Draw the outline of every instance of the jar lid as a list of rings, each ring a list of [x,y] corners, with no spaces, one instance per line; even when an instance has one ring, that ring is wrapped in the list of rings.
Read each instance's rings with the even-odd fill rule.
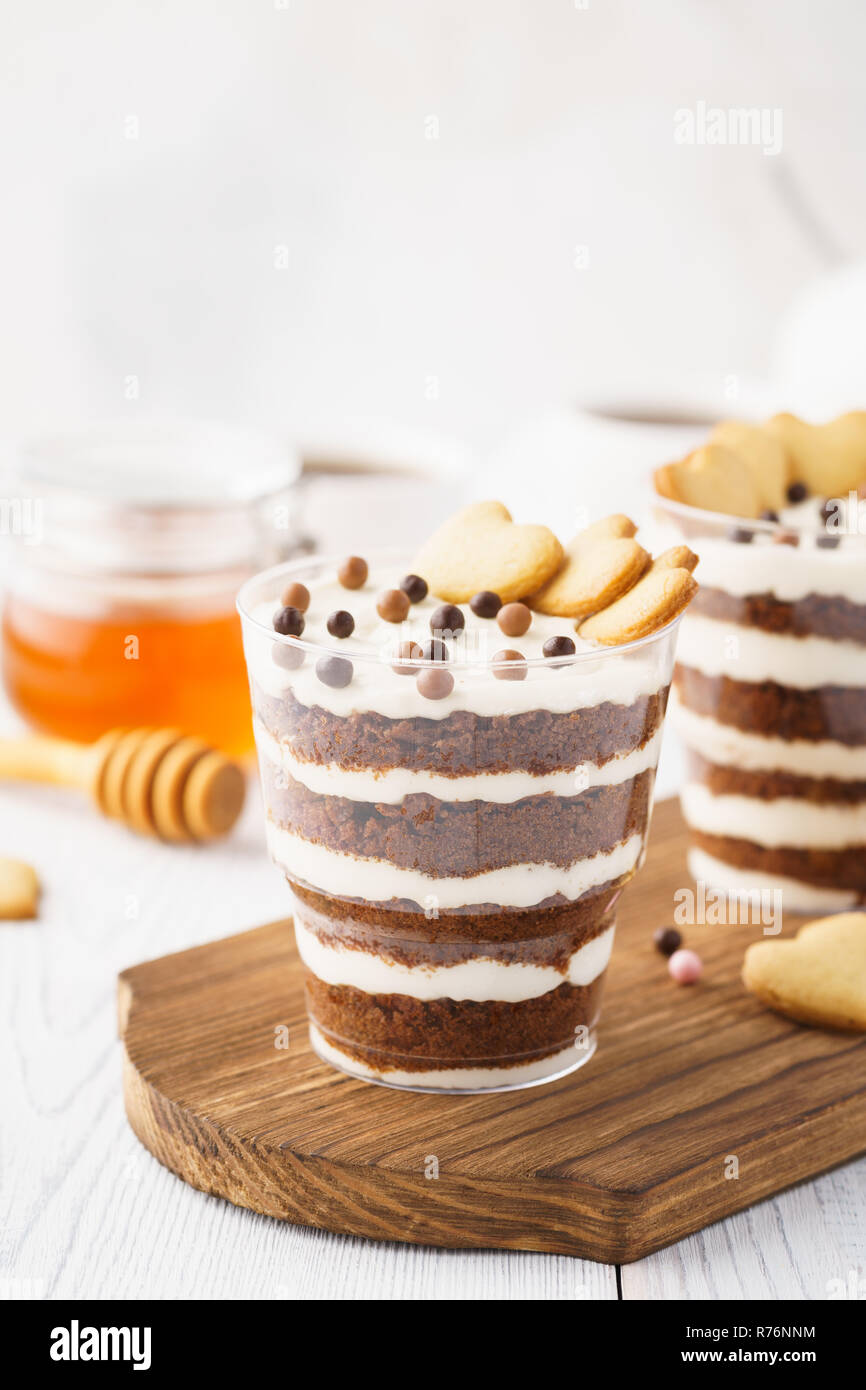
[[[127,573],[186,572],[248,564],[261,565],[262,556],[276,552],[274,529],[287,523],[276,516],[275,506],[300,475],[300,460],[293,450],[266,436],[216,423],[172,424],[121,424],[38,438],[20,446],[15,469],[16,492],[28,502],[38,521],[44,562],[84,570],[117,570]]]

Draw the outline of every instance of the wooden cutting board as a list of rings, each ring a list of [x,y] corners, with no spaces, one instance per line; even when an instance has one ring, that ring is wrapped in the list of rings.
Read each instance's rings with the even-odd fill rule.
[[[136,1134],[161,1162],[197,1188],[274,1217],[354,1235],[450,1247],[499,1247],[571,1254],[608,1262],[629,1262],[866,1150],[866,1038],[803,1028],[764,1009],[738,982],[743,951],[761,927],[704,925],[683,930],[705,959],[705,977],[696,987],[676,987],[652,944],[653,929],[673,920],[673,891],[687,885],[683,824],[674,801],[657,805],[647,865],[624,895],[595,1058],[568,1079],[510,1094],[460,1097],[405,1093],[349,1079],[319,1062],[307,1043],[300,965],[288,922],[280,922],[132,968],[121,975],[119,999],[127,1115]]]

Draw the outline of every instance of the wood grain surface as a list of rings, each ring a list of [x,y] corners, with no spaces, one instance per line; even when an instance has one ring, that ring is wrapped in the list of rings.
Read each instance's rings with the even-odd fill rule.
[[[674,891],[689,885],[679,809],[667,802],[657,808],[647,865],[624,897],[595,1058],[572,1078],[505,1095],[462,1097],[406,1094],[352,1080],[321,1064],[307,1045],[300,966],[288,923],[277,923],[136,967],[120,976],[119,1002],[126,1110],[135,1133],[163,1164],[196,1187],[267,1215],[343,1233],[441,1246],[545,1251],[613,1262],[632,1261],[866,1150],[865,1039],[803,1028],[763,1009],[738,982],[743,951],[761,926],[693,926],[684,933],[705,958],[705,979],[691,989],[673,986],[651,940],[654,927],[672,921]]]

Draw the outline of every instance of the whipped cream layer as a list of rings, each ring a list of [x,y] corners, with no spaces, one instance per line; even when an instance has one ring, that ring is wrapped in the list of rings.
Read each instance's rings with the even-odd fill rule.
[[[432,910],[492,904],[527,909],[557,894],[572,902],[594,887],[632,872],[639,862],[643,840],[637,833],[613,849],[578,861],[565,869],[549,863],[524,863],[465,877],[435,877],[373,858],[363,859],[314,844],[267,821],[267,838],[270,855],[278,867],[290,878],[328,895],[384,903],[396,898],[409,900]]]
[[[750,542],[736,542],[720,537],[702,537],[695,543],[700,555],[699,577],[702,587],[721,589],[736,597],[767,594],[783,602],[797,602],[812,594],[844,598],[854,603],[866,604],[866,536],[842,537],[838,546],[831,549],[818,547],[815,537],[801,533],[797,547],[776,544],[770,536],[756,533]]]
[[[672,687],[669,706],[669,719],[686,744],[714,764],[750,771],[779,772],[816,778],[832,778],[844,781],[866,780],[866,746],[850,746],[831,740],[812,741],[800,739],[786,740],[775,736],[745,731],[693,711],[684,705]]]
[[[482,801],[505,804],[549,793],[564,797],[573,797],[594,787],[620,784],[657,765],[663,732],[660,726],[642,747],[610,759],[605,764],[583,763],[570,770],[536,775],[523,771],[481,773],[463,776],[447,776],[427,771],[398,768],[383,770],[346,769],[336,763],[318,764],[295,758],[289,744],[276,738],[256,721],[255,733],[258,752],[315,794],[340,797],[371,804],[400,804],[407,796],[424,793],[444,802]]]
[[[764,799],[735,794],[713,794],[704,784],[691,782],[681,788],[681,804],[684,817],[691,828],[705,833],[742,839],[767,848],[799,848],[811,850],[838,850],[862,844],[866,856],[866,801],[849,805],[812,803],[803,798],[787,797]]]
[[[686,616],[679,637],[677,658],[680,665],[694,669],[709,677],[726,676],[733,680],[748,683],[773,682],[805,691],[830,685],[851,688],[866,687],[866,646],[846,641],[826,639],[814,636],[800,637],[766,632],[756,627],[740,626],[698,614]]]
[[[421,1090],[474,1091],[501,1090],[530,1085],[565,1074],[589,1059],[595,1051],[595,1037],[591,1035],[587,1045],[578,1048],[571,1044],[559,1051],[537,1061],[514,1066],[434,1069],[423,1071],[403,1071],[391,1069],[380,1071],[333,1046],[311,1022],[309,1029],[311,1045],[320,1058],[339,1069],[384,1085]]]
[[[455,680],[454,690],[443,700],[428,700],[418,693],[414,677],[393,672],[391,665],[398,644],[411,640],[421,644],[431,639],[430,620],[442,601],[432,595],[411,607],[406,621],[397,625],[383,621],[376,612],[376,596],[384,589],[394,587],[402,576],[397,571],[377,572],[360,590],[348,591],[335,580],[310,581],[311,600],[301,641],[319,644],[353,661],[353,680],[343,689],[330,688],[319,679],[314,669],[321,652],[308,650],[302,667],[288,671],[273,662],[273,646],[287,641],[246,627],[245,648],[252,684],[276,699],[290,692],[305,707],[319,707],[341,717],[373,711],[391,719],[418,717],[438,721],[461,709],[489,717],[541,710],[560,714],[609,702],[627,706],[669,684],[671,655],[667,641],[651,642],[627,652],[595,646],[578,637],[572,620],[533,613],[529,631],[521,637],[505,636],[494,619],[478,619],[467,604],[458,605],[465,617],[465,631],[452,642],[448,668]],[[529,661],[543,658],[543,643],[555,634],[570,637],[581,660],[528,668],[525,680],[499,680],[485,665],[502,649],[516,649]],[[326,618],[339,608],[351,612],[356,622],[352,636],[341,641],[327,634]],[[257,605],[253,617],[270,629],[279,601]]]
[[[538,997],[564,984],[583,986],[591,983],[607,968],[613,944],[614,928],[609,928],[583,945],[571,956],[564,973],[552,967],[520,962],[508,963],[480,955],[456,964],[407,966],[366,950],[324,943],[303,924],[302,908],[298,904],[294,915],[295,935],[301,959],[317,978],[330,985],[352,987],[370,994],[399,994],[426,1001],[444,998],[460,1001],[495,1001],[512,1003]]]
[[[749,898],[756,893],[779,891],[783,911],[807,915],[841,911],[856,906],[860,900],[857,894],[843,890],[817,887],[794,879],[761,871],[737,868],[697,848],[691,848],[687,857],[688,870],[695,881],[704,883],[708,888],[724,892],[735,898]]]

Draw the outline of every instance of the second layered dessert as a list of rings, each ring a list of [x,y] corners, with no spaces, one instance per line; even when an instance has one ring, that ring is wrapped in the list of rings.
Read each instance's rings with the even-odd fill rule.
[[[787,910],[809,912],[842,908],[866,900],[866,508],[857,490],[866,478],[866,417],[824,430],[782,417],[764,427],[723,426],[718,440],[657,480],[672,502],[669,518],[700,547],[702,586],[680,636],[672,714],[689,750],[689,777],[681,795],[691,834],[690,867],[696,878],[729,891],[780,890]]]

